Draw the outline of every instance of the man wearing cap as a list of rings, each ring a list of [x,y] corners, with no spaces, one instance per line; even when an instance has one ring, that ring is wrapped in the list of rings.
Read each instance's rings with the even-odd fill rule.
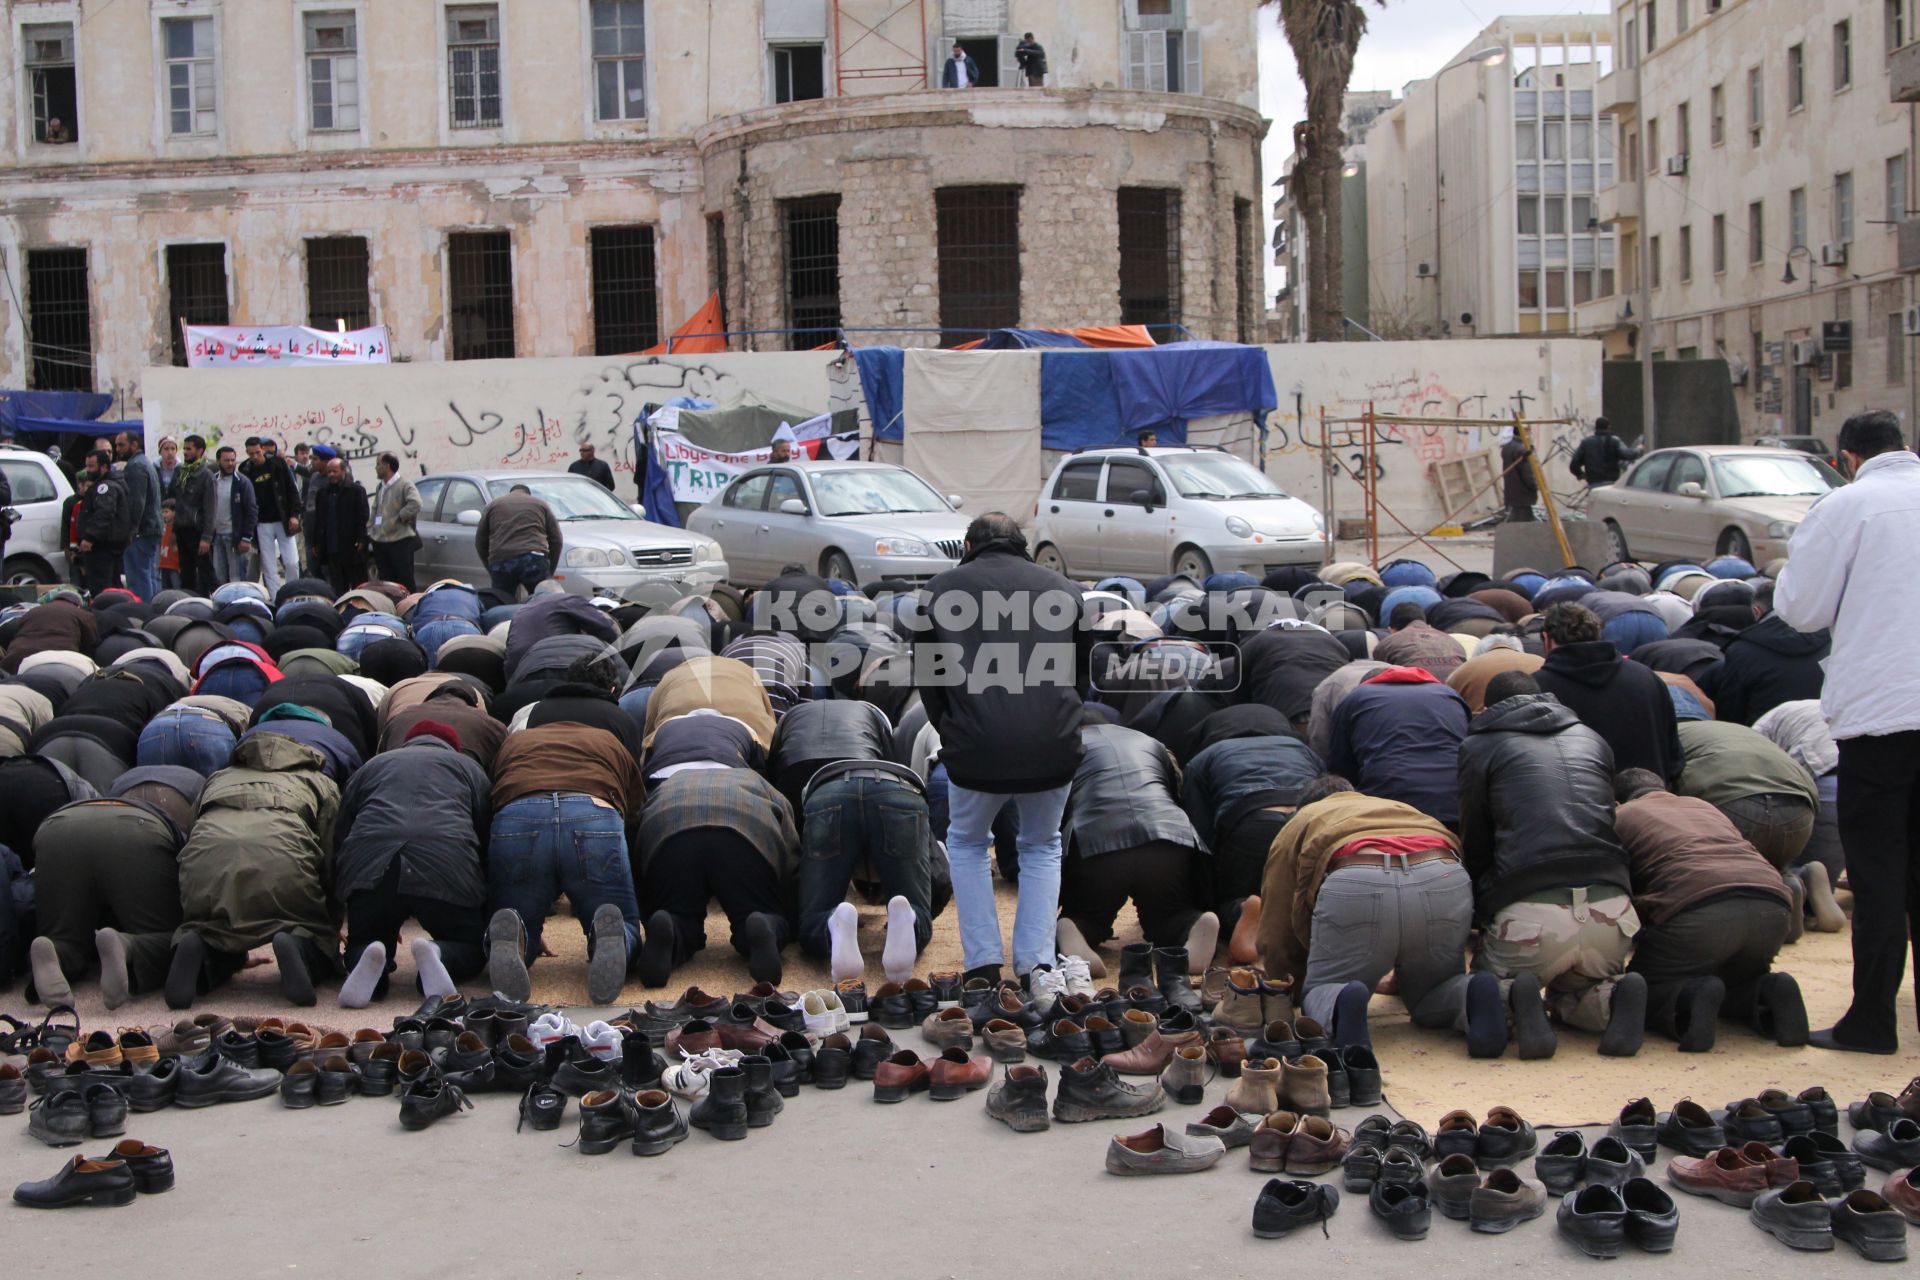
[[[338,998],[342,1008],[358,1008],[385,996],[402,924],[411,916],[431,938],[418,938],[410,945],[424,996],[449,995],[484,967],[486,881],[484,868],[491,817],[491,785],[487,773],[462,750],[459,733],[443,721],[424,719],[414,724],[399,747],[375,756],[357,771],[343,793],[337,827],[334,895],[346,906],[348,975]]]
[[[786,463],[793,460],[794,446],[797,442],[797,438],[791,426],[784,421],[777,430],[772,441],[769,459],[770,463]]]
[[[264,584],[270,596],[276,593],[283,582],[299,576],[299,561],[295,537],[301,528],[301,511],[297,484],[286,461],[268,449],[269,441],[263,437],[251,437],[246,442],[248,460],[239,467],[240,474],[253,484],[257,517],[257,540]]]

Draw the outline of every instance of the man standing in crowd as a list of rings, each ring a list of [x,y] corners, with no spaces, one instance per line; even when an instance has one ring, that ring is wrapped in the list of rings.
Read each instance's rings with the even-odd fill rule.
[[[414,589],[413,559],[418,541],[416,522],[421,509],[420,497],[413,482],[399,474],[400,463],[397,455],[390,452],[381,455],[375,467],[379,482],[375,497],[369,534],[378,576]]]
[[[180,446],[183,460],[167,485],[163,495],[176,503],[174,530],[182,588],[190,592],[203,593],[200,553],[200,528],[201,510],[207,485],[211,477],[205,458],[205,440],[197,435],[187,435]]]
[[[310,572],[311,555],[310,534],[312,507],[312,492],[315,480],[313,449],[307,442],[303,441],[294,446],[293,453],[294,460],[293,471],[300,502],[301,520],[303,531],[300,540],[301,565],[303,574]]]
[[[1541,691],[1549,693],[1607,741],[1615,769],[1648,768],[1670,782],[1679,777],[1683,760],[1673,703],[1666,686],[1652,670],[1638,663],[1624,660],[1613,643],[1603,639],[1599,617],[1577,603],[1562,603],[1551,605],[1543,615],[1543,640],[1547,658],[1535,676]]]
[[[613,472],[607,463],[598,459],[596,455],[596,446],[590,442],[584,442],[579,446],[578,457],[568,468],[569,474],[584,475],[598,483],[610,492],[614,491],[615,483]]]
[[[325,483],[321,486],[316,502],[312,547],[319,560],[316,570],[324,572],[334,589],[343,594],[364,579],[368,532],[368,502],[363,486],[345,476],[343,461],[337,456],[328,462]]]
[[[943,89],[967,89],[979,83],[979,70],[975,60],[968,55],[961,43],[957,41],[953,44],[951,57],[944,64],[941,83]]]
[[[221,446],[216,453],[216,471],[201,477],[197,489],[201,498],[198,510],[200,581],[207,592],[244,576],[258,525],[253,485],[237,472],[237,452],[230,446]]]
[[[1044,48],[1034,37],[1031,31],[1023,34],[1014,51],[1016,64],[1024,76],[1028,87],[1043,87],[1048,67]]]
[[[1889,654],[1920,631],[1920,458],[1906,448],[1897,417],[1888,411],[1870,411],[1847,419],[1836,443],[1851,484],[1827,493],[1811,507],[1792,537],[1790,562],[1779,579],[1774,605],[1784,622],[1803,632],[1831,631],[1833,645],[1820,700],[1840,752],[1838,788],[1840,828],[1855,905],[1852,938],[1854,973],[1852,1006],[1832,1028],[1812,1032],[1810,1043],[1829,1049],[1888,1054],[1898,1051],[1895,1003],[1911,936],[1920,931],[1920,726],[1920,673],[1910,661],[1889,661]]]
[[[180,469],[179,454],[179,445],[172,436],[162,436],[158,446],[159,461],[156,468],[161,487],[163,499],[176,497],[174,490],[174,481]]]
[[[144,601],[149,601],[159,592],[158,562],[161,521],[160,503],[162,498],[160,480],[151,460],[144,454],[144,437],[138,432],[122,431],[116,435],[114,443],[115,457],[125,464],[121,476],[126,488],[131,534],[124,555],[124,567],[129,589]]]
[[[295,539],[300,527],[299,497],[291,469],[277,454],[269,454],[265,437],[249,437],[246,442],[248,461],[240,465],[240,474],[253,484],[257,519],[257,544],[260,554],[263,581],[269,596],[276,594],[283,582],[299,575],[298,554]]]
[[[508,492],[486,505],[474,530],[474,546],[480,562],[488,567],[493,590],[506,602],[517,601],[522,588],[529,591],[552,575],[561,553],[563,540],[559,524],[548,505],[523,484],[514,484]]]
[[[134,527],[130,500],[124,479],[112,471],[112,455],[102,448],[89,454],[76,508],[76,530],[83,588],[93,595],[119,585],[123,556]]]
[[[915,681],[941,744],[940,759],[949,777],[948,855],[968,977],[998,980],[1004,955],[988,855],[990,824],[1011,795],[1018,809],[1019,898],[1014,929],[1015,973],[1054,962],[1061,865],[1061,819],[1081,754],[1081,700],[1074,687],[1079,613],[1078,588],[1064,577],[1033,563],[1017,523],[1003,512],[989,512],[970,522],[960,565],[935,577],[927,586],[928,626],[915,650]]]
[[[1503,501],[1506,509],[1505,520],[1512,523],[1534,522],[1539,493],[1531,459],[1531,451],[1517,431],[1509,431],[1499,453],[1503,471],[1502,484]]]
[[[1602,415],[1594,420],[1594,432],[1583,440],[1569,460],[1569,469],[1575,478],[1586,482],[1591,489],[1615,483],[1627,465],[1640,456],[1640,451],[1626,444],[1613,434],[1610,420]]]

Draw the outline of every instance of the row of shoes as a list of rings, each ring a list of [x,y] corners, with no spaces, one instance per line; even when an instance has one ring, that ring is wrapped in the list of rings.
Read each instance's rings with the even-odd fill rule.
[[[1652,1103],[1644,1097],[1626,1105],[1609,1131],[1649,1160],[1658,1145],[1692,1157],[1708,1157],[1721,1150],[1755,1144],[1770,1148],[1801,1140],[1795,1152],[1831,1160],[1848,1154],[1838,1141],[1838,1109],[1824,1089],[1815,1087],[1796,1097],[1775,1089],[1713,1111],[1684,1098],[1667,1113],[1656,1113]],[[1920,1112],[1920,1079],[1916,1079],[1898,1099],[1880,1092],[1849,1107],[1849,1117],[1856,1130],[1851,1142],[1851,1155],[1876,1169],[1893,1170],[1920,1165],[1920,1123],[1908,1111]]]
[[[164,1193],[175,1185],[175,1172],[170,1152],[135,1138],[126,1138],[116,1144],[106,1156],[75,1155],[68,1160],[59,1173],[47,1179],[20,1183],[12,1193],[15,1203],[25,1207],[50,1209],[82,1205],[121,1206],[132,1203],[139,1195]]]

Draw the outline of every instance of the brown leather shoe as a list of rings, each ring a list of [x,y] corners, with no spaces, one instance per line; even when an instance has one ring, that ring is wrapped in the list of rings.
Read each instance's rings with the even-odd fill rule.
[[[349,1037],[344,1032],[328,1032],[319,1036],[307,1054],[315,1063],[323,1063],[334,1057],[345,1057],[351,1047]]]
[[[1276,1111],[1265,1116],[1256,1127],[1249,1143],[1249,1169],[1258,1172],[1278,1173],[1284,1170],[1288,1150],[1301,1119],[1296,1113]]]
[[[1129,1009],[1123,1013],[1116,1023],[1128,1048],[1136,1047],[1158,1029],[1158,1020],[1152,1014],[1136,1009]]]
[[[994,1018],[985,1023],[981,1030],[982,1045],[996,1062],[1012,1064],[1025,1062],[1027,1054],[1027,1043],[1025,1031],[1017,1025],[1004,1019]]]
[[[1206,1044],[1207,1055],[1221,1077],[1237,1080],[1247,1059],[1245,1040],[1229,1028],[1215,1027]]]
[[[1299,1119],[1285,1150],[1285,1172],[1297,1176],[1312,1176],[1325,1173],[1339,1164],[1353,1143],[1350,1131],[1335,1126],[1327,1119],[1314,1116],[1304,1116]]]
[[[973,1040],[973,1024],[966,1010],[956,1006],[940,1010],[927,1016],[921,1024],[922,1036],[931,1043],[942,1049],[958,1047],[964,1050],[970,1048]]]
[[[1763,1168],[1769,1187],[1785,1187],[1800,1179],[1798,1160],[1794,1158],[1784,1156],[1764,1143],[1754,1141],[1745,1144],[1739,1148],[1739,1154],[1747,1161]]]
[[[927,1065],[930,1096],[936,1101],[957,1100],[963,1093],[984,1087],[992,1078],[993,1060],[985,1055],[969,1055],[963,1048],[950,1047]]]
[[[930,1067],[912,1050],[902,1050],[889,1057],[877,1067],[874,1079],[874,1101],[883,1103],[902,1102],[910,1093],[928,1090],[930,1083]]]
[[[352,1033],[346,1055],[351,1063],[356,1066],[363,1065],[375,1049],[388,1042],[384,1033],[370,1028],[362,1028]]]
[[[1703,1158],[1675,1156],[1667,1164],[1667,1179],[1677,1189],[1691,1195],[1706,1196],[1737,1207],[1748,1208],[1756,1197],[1769,1189],[1768,1168],[1747,1158],[1741,1151],[1727,1146]]]
[[[1157,1075],[1164,1070],[1178,1049],[1187,1046],[1203,1046],[1202,1034],[1197,1028],[1183,1032],[1164,1033],[1156,1027],[1146,1038],[1132,1048],[1117,1054],[1106,1054],[1101,1060],[1121,1074]]]
[[[672,1061],[678,1061],[683,1055],[693,1056],[724,1047],[718,1026],[704,1019],[693,1019],[667,1033],[664,1046],[667,1058]]]
[[[1280,1110],[1279,1089],[1282,1067],[1279,1060],[1270,1058],[1258,1060],[1249,1058],[1244,1062],[1240,1077],[1228,1091],[1225,1102],[1236,1110],[1248,1114],[1263,1115]]]
[[[1181,1105],[1196,1105],[1203,1100],[1206,1083],[1213,1077],[1205,1048],[1200,1045],[1186,1045],[1176,1050],[1160,1078],[1161,1087],[1174,1102]]]
[[[750,1024],[720,1023],[716,1028],[723,1047],[739,1051],[744,1054],[758,1054],[769,1044],[779,1040],[783,1032],[763,1018],[756,1016]]]
[[[1892,1173],[1883,1186],[1881,1195],[1910,1223],[1920,1227],[1920,1167]]]
[[[1263,973],[1260,982],[1263,1015],[1267,1022],[1293,1020],[1295,1012],[1290,996],[1291,978],[1285,975],[1277,982],[1269,979]]]
[[[1282,1106],[1310,1115],[1324,1117],[1330,1113],[1331,1107],[1327,1065],[1323,1060],[1311,1054],[1306,1054],[1301,1057],[1283,1060],[1279,1095]]]
[[[1251,968],[1231,968],[1227,973],[1224,993],[1213,1011],[1214,1024],[1252,1035],[1258,1033],[1268,1020],[1264,1015],[1261,991],[1262,974]]]

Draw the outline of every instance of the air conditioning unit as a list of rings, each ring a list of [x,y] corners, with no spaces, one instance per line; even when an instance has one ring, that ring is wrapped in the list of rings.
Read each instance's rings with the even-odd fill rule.
[[[1820,251],[1820,261],[1823,266],[1844,266],[1847,261],[1849,245],[1845,242],[1822,244]]]
[[[1820,353],[1820,342],[1814,339],[1801,339],[1794,341],[1792,348],[1792,363],[1796,366],[1811,366],[1817,364]]]
[[[1677,153],[1666,158],[1663,171],[1669,176],[1683,176],[1687,173],[1688,163],[1688,155],[1684,153]]]
[[[1423,279],[1432,277],[1436,274],[1432,263],[1426,262],[1421,262],[1417,264],[1416,273],[1417,277]]]
[[[1903,336],[1911,337],[1920,336],[1920,305],[1911,305],[1904,308],[1902,314],[1902,332]]]

